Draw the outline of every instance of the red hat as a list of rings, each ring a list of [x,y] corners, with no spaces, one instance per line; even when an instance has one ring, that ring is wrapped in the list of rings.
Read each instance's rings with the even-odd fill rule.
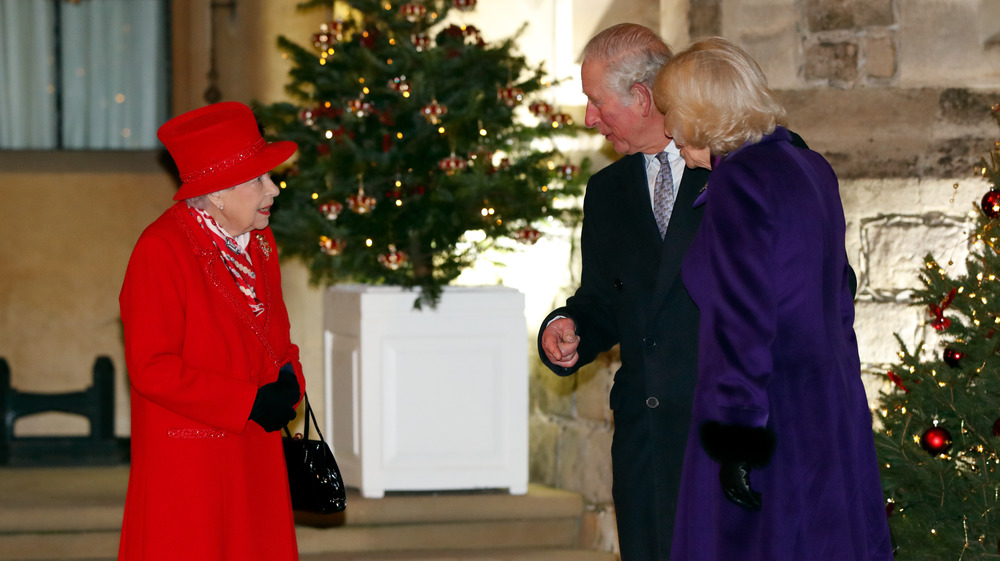
[[[249,107],[239,102],[222,102],[195,109],[169,120],[159,128],[157,135],[169,152],[177,166],[182,184],[173,200],[182,200],[219,191],[253,179],[268,172],[288,159],[297,149],[296,143],[290,141],[266,142],[260,133],[255,116]]]

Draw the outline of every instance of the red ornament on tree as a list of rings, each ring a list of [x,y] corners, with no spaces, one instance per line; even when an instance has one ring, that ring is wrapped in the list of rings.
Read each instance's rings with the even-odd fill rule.
[[[333,239],[326,236],[320,236],[319,245],[322,251],[328,255],[335,256],[341,254],[346,245],[345,241],[338,239]]]
[[[357,99],[349,100],[348,105],[349,109],[359,117],[364,117],[374,112],[374,107],[372,103],[359,98]]]
[[[529,111],[537,117],[547,117],[553,112],[553,108],[549,103],[538,101],[540,102],[534,102],[529,105]]]
[[[388,81],[388,85],[390,89],[405,95],[403,96],[408,96],[410,89],[410,84],[405,76],[400,76]]]
[[[565,113],[557,113],[550,116],[550,123],[553,128],[561,128],[564,126],[572,125],[573,121],[571,116]]]
[[[447,107],[439,103],[433,97],[431,103],[425,106],[421,109],[421,113],[429,123],[435,125],[440,123],[440,117],[447,113]]]
[[[522,101],[524,94],[523,90],[514,86],[507,85],[507,87],[498,89],[498,99],[504,102],[507,106],[512,107],[518,104]]]
[[[419,21],[426,13],[426,7],[422,5],[413,3],[409,3],[401,5],[399,11],[408,21],[413,22]]]
[[[326,51],[343,38],[343,34],[344,22],[339,20],[321,24],[319,33],[313,35],[312,39],[315,47],[321,51]]]
[[[528,226],[515,231],[512,235],[513,238],[520,242],[528,245],[532,245],[538,240],[542,233],[535,228]]]
[[[920,441],[921,447],[927,452],[933,456],[945,453],[951,447],[952,441],[950,433],[944,428],[935,426],[927,429],[922,435]]]
[[[457,156],[454,152],[449,156],[439,161],[439,168],[448,174],[452,174],[456,171],[464,169],[468,164],[467,160]]]
[[[957,293],[957,289],[954,288],[949,291],[948,295],[944,298],[940,304],[931,304],[929,307],[929,314],[935,317],[930,324],[936,331],[942,331],[951,325],[951,321],[942,314],[953,301]]]
[[[371,211],[375,208],[377,202],[375,198],[370,196],[366,195],[363,188],[359,188],[358,193],[347,198],[348,207],[354,212],[358,214],[364,214]]]
[[[379,263],[388,269],[392,270],[396,270],[408,260],[408,257],[405,252],[397,250],[395,244],[390,244],[388,253],[380,254],[377,259]]]
[[[577,166],[570,164],[563,164],[559,169],[560,172],[566,180],[571,180],[576,174],[580,170]]]
[[[996,419],[993,425],[992,430],[993,435],[996,436],[1000,437],[1000,418]]]
[[[899,388],[903,390],[904,392],[909,393],[910,390],[903,385],[902,379],[899,375],[892,371],[888,371],[887,374],[888,378]]]
[[[370,49],[374,47],[376,39],[378,36],[378,32],[374,29],[366,29],[360,34],[359,43],[362,46]]]
[[[342,204],[336,201],[330,201],[320,205],[319,208],[320,212],[329,220],[336,220],[343,208]]]
[[[959,368],[961,359],[965,357],[965,353],[960,352],[955,350],[951,348],[946,348],[943,353],[943,358],[946,363],[953,368]]]
[[[417,33],[411,35],[411,42],[419,53],[425,49],[430,47],[431,43],[430,37],[423,33]]]
[[[982,210],[986,216],[992,219],[996,219],[1000,214],[1000,191],[994,190],[989,190],[983,197],[981,203]]]

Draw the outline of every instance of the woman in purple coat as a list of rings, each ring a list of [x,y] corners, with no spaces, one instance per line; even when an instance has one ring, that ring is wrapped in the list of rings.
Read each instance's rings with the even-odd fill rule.
[[[655,82],[655,102],[665,115],[664,124],[688,166],[714,170],[696,205],[706,204],[703,222],[682,265],[683,281],[700,311],[698,374],[671,557],[672,561],[887,561],[893,559],[877,466],[869,409],[861,380],[845,241],[845,221],[835,173],[820,154],[791,145],[783,110],[773,97],[757,64],[741,49],[721,38],[697,42],[667,62]]]

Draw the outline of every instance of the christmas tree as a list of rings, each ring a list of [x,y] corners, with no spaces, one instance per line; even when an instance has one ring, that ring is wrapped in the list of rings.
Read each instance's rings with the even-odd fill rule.
[[[534,242],[540,234],[536,226],[540,220],[575,221],[580,211],[570,200],[581,192],[586,162],[574,166],[557,149],[558,140],[579,133],[570,116],[555,109],[544,96],[552,91],[541,66],[532,66],[515,49],[514,37],[491,45],[474,26],[449,23],[448,14],[474,10],[476,0],[425,0],[397,5],[383,0],[347,0],[330,12],[345,16],[323,24],[305,47],[281,36],[278,43],[294,64],[286,88],[294,102],[256,108],[270,138],[296,141],[300,147],[296,161],[279,179],[283,190],[270,223],[284,256],[297,255],[309,266],[313,282],[356,282],[398,285],[421,289],[415,306],[436,304],[443,286],[454,280],[485,248],[504,246],[501,241]],[[329,0],[300,3],[299,8],[331,8]]]
[[[880,397],[878,408],[880,424],[875,433],[890,524],[900,560],[979,560],[1000,558],[1000,332],[1000,231],[1000,141],[976,168],[991,186],[976,208],[978,216],[971,234],[965,273],[951,277],[929,254],[920,275],[922,287],[915,292],[915,304],[927,310],[928,323],[940,336],[940,349],[906,348],[900,337],[900,362],[887,373],[893,389]],[[1000,125],[1000,103],[992,108],[992,116]]]

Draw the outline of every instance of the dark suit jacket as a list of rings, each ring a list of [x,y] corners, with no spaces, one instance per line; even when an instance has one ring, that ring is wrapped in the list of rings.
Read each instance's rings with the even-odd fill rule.
[[[701,221],[703,207],[693,208],[693,203],[707,182],[707,169],[685,169],[665,239],[661,241],[652,211],[642,155],[628,155],[595,174],[588,182],[584,204],[581,286],[565,305],[551,313],[540,329],[559,314],[575,320],[580,338],[579,360],[575,368],[561,368],[548,362],[538,343],[541,358],[555,373],[567,376],[616,344],[620,345],[621,367],[616,374],[610,400],[616,428],[612,447],[614,496],[622,561],[664,560],[668,559],[697,368],[698,311],[688,294],[679,275],[682,260]]]

